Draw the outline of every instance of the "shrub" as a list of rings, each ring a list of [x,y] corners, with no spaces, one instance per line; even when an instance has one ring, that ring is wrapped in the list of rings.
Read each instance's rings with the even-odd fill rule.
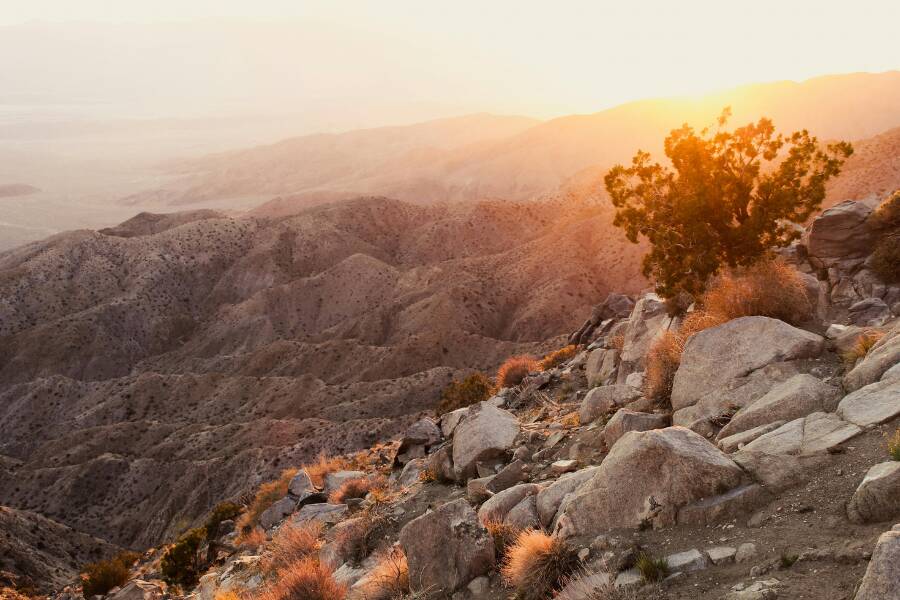
[[[348,480],[343,483],[338,489],[333,491],[329,496],[329,502],[336,504],[341,504],[352,498],[363,498],[372,490],[385,488],[386,482],[383,477],[361,477]]]
[[[679,365],[684,341],[679,335],[667,330],[649,349],[646,356],[646,361],[644,384],[644,393],[647,398],[659,402],[666,402],[670,398],[675,375]]]
[[[258,548],[267,541],[267,536],[261,527],[255,526],[250,531],[241,533],[235,541],[238,546],[243,548],[254,549]]]
[[[394,547],[380,558],[377,564],[354,592],[353,597],[362,600],[399,600],[405,598],[410,591],[408,565],[406,557],[402,550],[398,547]]]
[[[493,539],[496,557],[499,562],[505,556],[507,549],[513,546],[521,530],[511,525],[506,524],[501,520],[494,518],[488,518],[483,524]]]
[[[278,529],[267,548],[267,553],[261,562],[261,568],[264,573],[271,573],[283,569],[299,560],[315,554],[319,548],[318,538],[321,533],[321,525],[315,522],[300,525],[289,522]]]
[[[780,565],[782,569],[787,569],[791,567],[796,563],[799,558],[799,555],[786,552],[783,552],[780,556]]]
[[[204,525],[204,529],[206,530],[207,540],[212,540],[218,538],[218,530],[221,522],[234,519],[242,513],[243,509],[241,506],[232,502],[222,502],[216,505],[208,517]]]
[[[84,598],[90,598],[96,595],[105,595],[112,589],[123,585],[128,581],[130,568],[140,556],[136,553],[130,552],[123,552],[110,559],[91,563],[85,566],[80,576]]]
[[[645,581],[650,582],[658,581],[667,576],[669,571],[667,562],[665,558],[656,558],[646,552],[641,552],[637,558],[635,566],[642,576]]]
[[[334,457],[329,457],[321,453],[314,462],[303,467],[309,476],[314,485],[320,488],[324,485],[324,479],[327,474],[351,468],[352,464],[349,460],[342,456]]]
[[[508,358],[498,369],[496,378],[497,386],[501,388],[506,387],[514,387],[520,384],[529,373],[541,370],[541,364],[532,357],[527,355],[519,355]]]
[[[872,269],[881,280],[887,283],[893,283],[900,282],[900,234],[886,234],[880,238],[877,243],[870,259]]]
[[[277,579],[269,585],[257,596],[258,600],[344,600],[347,591],[346,587],[335,580],[331,570],[315,558],[307,557],[290,565],[282,571]]]
[[[245,513],[241,516],[236,525],[240,534],[249,533],[258,523],[260,515],[275,502],[283,498],[287,493],[290,482],[297,473],[298,469],[285,469],[280,475],[278,479],[260,485]]]
[[[894,434],[887,444],[888,452],[891,457],[893,461],[900,461],[900,428],[897,428]]]
[[[617,587],[608,581],[610,576],[605,573],[584,573],[567,582],[561,592],[553,600],[664,600],[665,596],[659,586],[627,586]]]
[[[879,229],[894,229],[900,227],[900,190],[896,190],[877,207],[870,217],[870,220],[875,227]]]
[[[493,385],[489,378],[482,373],[474,373],[459,381],[454,380],[444,389],[437,411],[438,415],[469,406],[488,399],[492,393]]]
[[[861,333],[851,347],[842,354],[842,357],[848,367],[851,368],[855,365],[857,361],[865,357],[871,349],[885,334],[877,330],[871,330]]]
[[[369,556],[372,552],[384,538],[388,522],[377,510],[369,509],[361,513],[359,517],[342,524],[335,537],[335,544],[341,555],[351,562],[359,563]]]
[[[160,568],[164,580],[170,584],[185,586],[190,586],[196,583],[202,568],[202,559],[200,551],[201,546],[206,538],[206,531],[202,528],[197,528],[189,531],[182,536],[166,550],[161,559]]]
[[[563,541],[536,530],[527,530],[518,535],[514,544],[507,552],[502,567],[502,574],[506,584],[514,588],[516,600],[545,600],[551,597],[553,593],[561,588],[565,581],[575,570],[579,564],[576,552]]]
[[[540,362],[540,368],[543,370],[547,370],[555,367],[565,361],[574,357],[577,352],[577,345],[568,345],[564,347],[545,355]]]

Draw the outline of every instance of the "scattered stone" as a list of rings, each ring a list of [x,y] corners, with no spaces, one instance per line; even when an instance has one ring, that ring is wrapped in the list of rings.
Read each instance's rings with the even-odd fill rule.
[[[867,569],[854,600],[883,600],[900,598],[900,571],[897,567],[900,562],[900,525],[895,525],[891,530],[884,533],[879,537]]]
[[[618,351],[614,349],[599,348],[591,351],[585,364],[585,375],[589,386],[594,386],[607,385],[615,374],[618,357]]]
[[[424,418],[416,422],[407,429],[402,439],[395,459],[399,465],[405,464],[411,460],[417,458],[421,458],[425,456],[430,448],[439,443],[442,438],[442,431],[432,419]]]
[[[706,553],[710,560],[715,565],[720,565],[729,563],[734,561],[737,552],[736,548],[728,546],[718,546],[707,549]]]
[[[527,479],[527,472],[528,466],[523,460],[516,460],[511,463],[500,470],[496,475],[492,476],[486,486],[486,490],[492,494],[502,491],[510,487]]]
[[[670,555],[666,557],[666,563],[670,571],[675,572],[692,572],[708,568],[709,564],[709,560],[705,554],[696,549],[686,551]]]
[[[532,453],[530,449],[525,445],[521,445],[514,451],[512,457],[514,461],[519,460],[529,462],[532,458]]]
[[[548,437],[544,443],[543,448],[547,450],[551,449],[564,439],[566,435],[565,431],[560,430],[556,431]]]
[[[520,430],[519,422],[513,414],[505,410],[484,403],[470,407],[468,416],[456,427],[452,448],[452,463],[458,480],[466,480],[475,474],[477,461],[493,458],[503,454],[511,448]]]
[[[334,491],[338,489],[347,481],[366,477],[366,473],[362,471],[335,471],[337,472],[327,473],[324,477],[324,492],[329,495]]]
[[[871,252],[875,234],[866,220],[873,209],[865,203],[847,200],[824,211],[814,219],[810,227],[807,245],[809,255],[828,267],[848,258],[857,257],[864,257]]]
[[[786,421],[780,420],[753,428],[730,436],[721,438],[718,442],[718,447],[727,453],[731,453],[741,448],[761,436],[777,429],[786,423]]]
[[[830,413],[816,412],[806,417],[793,420],[773,431],[763,435],[745,446],[736,456],[746,452],[760,452],[772,455],[809,455],[826,452],[854,437],[862,432],[861,428],[845,421],[835,414]]]
[[[418,458],[407,462],[397,477],[397,481],[400,486],[407,487],[419,482],[421,474],[427,465],[427,458]]]
[[[625,380],[631,373],[644,370],[644,361],[647,351],[652,343],[671,325],[672,319],[668,316],[665,303],[657,294],[649,293],[639,298],[629,316],[625,330],[619,368],[617,374],[617,382],[624,384]]]
[[[487,574],[495,565],[495,552],[493,539],[478,519],[477,515],[463,498],[446,504],[409,522],[400,532],[400,544],[408,559],[410,586],[413,592],[429,590],[440,590],[444,593],[450,593],[466,585],[475,578]]]
[[[735,556],[735,562],[740,563],[748,562],[757,556],[757,548],[755,544],[751,542],[746,543],[743,543],[738,546]]]
[[[524,498],[514,507],[509,511],[503,520],[504,523],[517,530],[536,529],[540,529],[540,522],[536,508],[536,502],[535,495],[529,495]]]
[[[635,568],[629,568],[619,573],[616,577],[614,584],[616,588],[633,586],[642,584],[644,581],[643,577],[639,571]]]
[[[319,504],[309,504],[301,508],[299,512],[292,517],[292,521],[298,524],[315,522],[323,525],[336,523],[342,519],[349,511],[347,504],[331,504],[321,503]]]
[[[166,597],[162,588],[158,584],[140,579],[135,579],[128,582],[120,588],[105,597],[109,600],[157,600]]]
[[[557,480],[537,493],[536,504],[541,523],[545,527],[551,527],[558,510],[565,497],[594,475],[599,468],[595,466],[579,470],[562,476]]]
[[[445,445],[431,453],[426,459],[427,463],[426,467],[431,474],[439,481],[444,482],[455,481],[456,477],[456,473],[453,465],[452,454],[453,447],[450,443]]]
[[[440,417],[440,426],[442,434],[446,438],[452,437],[456,428],[465,417],[468,412],[468,407],[464,407],[444,414]]]
[[[776,579],[755,581],[749,584],[742,583],[735,585],[724,598],[724,600],[771,600],[778,597],[777,589],[781,583]]]
[[[649,525],[659,527],[675,524],[678,508],[696,501],[736,487],[742,483],[743,473],[739,467],[718,449],[696,433],[681,427],[671,427],[652,431],[626,433],[615,445],[592,477],[567,496],[561,506],[556,531],[563,535],[597,534],[614,528],[637,528]]]
[[[837,414],[844,419],[861,427],[868,427],[885,422],[892,419],[900,414],[900,380],[890,379],[886,381],[879,381],[865,386],[845,396],[838,405]]]
[[[702,499],[687,505],[679,509],[677,519],[678,524],[707,525],[739,517],[771,500],[771,494],[762,486],[756,483],[752,483],[737,487],[722,494]]]
[[[641,390],[643,389],[645,378],[645,373],[642,371],[638,372],[632,373],[625,377],[625,384],[636,389]]]
[[[473,598],[477,599],[487,596],[490,591],[490,579],[486,576],[479,576],[474,579],[467,585],[467,589]]]
[[[469,479],[466,486],[466,497],[469,502],[475,504],[480,504],[486,501],[492,496],[492,492],[488,491],[487,486],[494,478],[495,476]]]
[[[317,493],[317,490],[305,469],[301,469],[290,482],[288,490],[290,494],[302,500],[311,495]]]
[[[505,490],[494,495],[483,504],[478,511],[478,516],[482,523],[491,520],[503,521],[509,512],[524,499],[529,496],[536,495],[541,489],[540,484],[528,483],[523,483]]]
[[[297,500],[288,495],[274,503],[259,516],[259,524],[264,530],[268,530],[288,516],[293,513],[297,506]]]
[[[664,415],[660,415],[648,413],[635,412],[626,408],[622,408],[617,411],[607,424],[603,432],[603,439],[607,446],[611,448],[624,434],[630,431],[645,431],[663,428],[668,425],[668,418]]]
[[[849,391],[855,391],[880,380],[885,371],[900,363],[900,322],[871,348],[864,358],[857,363],[850,372],[845,375],[843,379],[844,388]]]
[[[849,306],[847,318],[850,324],[858,326],[873,326],[877,327],[883,325],[891,318],[891,311],[887,304],[882,300],[878,298],[866,298]]]
[[[578,462],[577,460],[566,459],[568,460],[558,460],[550,465],[550,472],[555,475],[559,475],[577,470]]]
[[[853,521],[859,523],[885,521],[900,515],[900,461],[889,461],[872,466],[854,493],[847,507],[848,517]]]
[[[737,412],[731,420],[718,434],[720,439],[777,421],[785,422],[817,412],[830,412],[834,410],[841,395],[841,391],[808,374],[798,374],[773,388],[763,396]]]
[[[579,411],[580,423],[587,424],[619,407],[635,401],[642,397],[641,392],[627,385],[611,385],[592,388],[582,401]]]

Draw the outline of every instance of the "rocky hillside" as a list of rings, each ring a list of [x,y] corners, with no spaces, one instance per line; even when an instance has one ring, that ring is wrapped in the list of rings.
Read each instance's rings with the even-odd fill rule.
[[[381,198],[369,198],[282,215],[265,207],[247,217],[231,218],[206,211],[172,215],[142,215],[109,230],[70,232],[0,255],[0,504],[35,512],[112,543],[139,549],[166,539],[200,516],[219,498],[237,497],[284,467],[326,453],[349,451],[397,433],[415,416],[432,409],[450,378],[474,368],[491,370],[507,355],[548,349],[589,314],[592,305],[612,290],[638,291],[645,283],[632,275],[639,249],[609,235],[606,209],[553,203],[522,204],[494,202],[426,208]]]
[[[876,233],[868,205],[848,202],[827,211],[814,221],[804,240],[783,252],[815,306],[801,327],[768,316],[744,315],[693,333],[681,351],[669,399],[654,399],[647,384],[652,359],[647,349],[681,323],[655,295],[610,294],[570,338],[582,345],[574,357],[529,375],[485,400],[413,424],[393,443],[357,459],[353,472],[347,464],[315,465],[289,476],[280,494],[253,502],[257,517],[219,525],[217,557],[195,583],[172,587],[160,580],[159,564],[153,556],[133,570],[134,578],[109,598],[211,597],[230,592],[246,598],[295,598],[304,576],[328,583],[328,598],[453,598],[459,600],[496,600],[509,597],[569,599],[769,600],[773,599],[882,600],[900,597],[897,563],[900,553],[900,474],[900,285],[873,277],[869,252]],[[297,532],[313,532],[314,544]]]

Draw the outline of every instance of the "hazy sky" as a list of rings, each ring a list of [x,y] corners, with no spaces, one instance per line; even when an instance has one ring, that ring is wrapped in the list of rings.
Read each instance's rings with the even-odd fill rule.
[[[790,79],[799,80],[822,74],[900,69],[900,48],[896,36],[900,5],[897,0],[707,2],[683,0],[552,2],[505,1],[279,0],[4,0],[0,5],[0,106],[87,107],[100,116],[163,116],[302,115],[308,129],[341,129],[481,111],[548,117],[576,112],[592,112],[632,99],[703,92],[744,83]]]

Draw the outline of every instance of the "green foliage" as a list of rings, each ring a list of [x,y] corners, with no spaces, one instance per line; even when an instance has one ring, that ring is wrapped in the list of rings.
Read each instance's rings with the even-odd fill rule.
[[[780,562],[781,568],[786,569],[790,568],[796,563],[799,558],[799,556],[795,554],[786,553],[782,553],[780,557]]]
[[[802,223],[818,209],[825,195],[825,182],[839,174],[842,163],[853,151],[850,143],[842,142],[822,146],[805,129],[787,136],[776,134],[772,121],[765,118],[730,132],[723,129],[730,115],[730,109],[725,109],[718,121],[719,127],[714,133],[705,128],[698,134],[688,124],[672,131],[665,141],[665,153],[671,162],[671,168],[652,161],[649,153],[638,151],[628,168],[618,164],[605,175],[605,186],[616,209],[614,225],[623,228],[629,240],[635,243],[643,236],[650,242],[651,250],[643,259],[643,273],[654,280],[659,294],[670,299],[683,292],[697,297],[705,288],[706,282],[724,266],[734,267],[750,265],[764,255],[768,249],[785,245],[799,237],[800,231],[791,223]]]
[[[877,243],[870,259],[872,268],[876,275],[883,281],[887,283],[891,283],[900,282],[900,232],[893,234],[887,234],[881,237]]]
[[[638,557],[635,563],[635,566],[642,576],[645,581],[650,582],[659,581],[669,574],[669,570],[667,562],[665,558],[654,558],[652,555],[642,552]]]
[[[90,598],[96,595],[106,595],[111,589],[121,586],[126,583],[129,577],[129,569],[139,557],[137,553],[125,551],[110,559],[88,564],[81,574],[82,589],[84,598]]]
[[[194,585],[197,581],[202,567],[202,558],[199,550],[206,538],[206,531],[203,527],[193,529],[184,534],[166,550],[162,557],[160,565],[163,578],[169,584],[188,586]]]
[[[461,380],[454,380],[444,389],[437,411],[439,415],[489,399],[493,386],[491,380],[485,375],[479,372],[468,376]]]
[[[239,505],[235,503],[226,501],[216,505],[208,517],[204,525],[207,540],[213,540],[217,538],[219,526],[221,522],[234,519],[243,512],[243,508]]]
[[[888,452],[892,460],[896,461],[900,461],[900,428],[897,428],[894,433],[891,439],[889,439],[887,444]]]

